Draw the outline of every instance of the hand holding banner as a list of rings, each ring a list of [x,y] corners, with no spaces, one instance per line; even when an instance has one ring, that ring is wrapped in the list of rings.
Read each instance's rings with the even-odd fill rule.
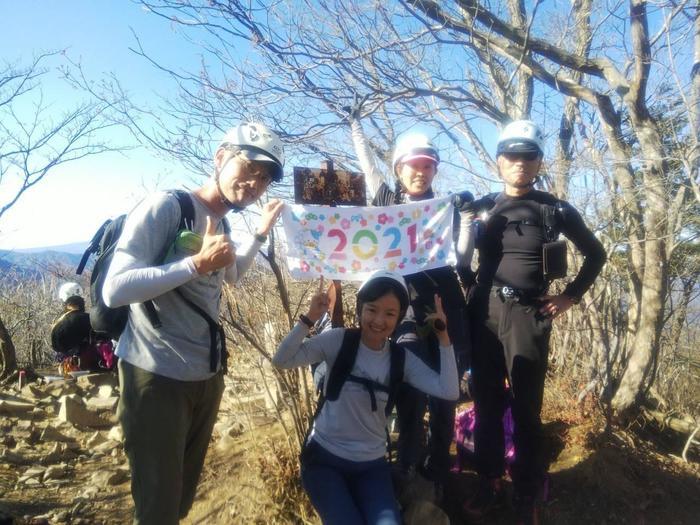
[[[453,264],[455,259],[452,237],[453,208],[450,196],[401,205],[381,207],[338,207],[307,205],[285,205],[282,215],[288,250],[288,262],[291,273],[295,278],[309,279],[322,275],[329,279],[348,280],[363,280],[372,272],[378,269],[387,269],[404,275]]]

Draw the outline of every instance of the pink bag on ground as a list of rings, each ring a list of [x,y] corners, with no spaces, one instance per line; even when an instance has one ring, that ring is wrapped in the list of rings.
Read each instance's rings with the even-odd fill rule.
[[[111,340],[100,340],[95,345],[98,356],[100,368],[111,370],[115,367],[117,359],[114,353],[114,347]]]
[[[453,472],[459,472],[467,465],[474,456],[474,430],[476,423],[476,414],[473,406],[455,415],[454,438],[457,451],[457,460],[452,469]],[[505,442],[505,450],[506,468],[509,470],[515,458],[515,447],[513,441],[513,434],[514,426],[510,407],[507,407],[503,417],[503,422]]]

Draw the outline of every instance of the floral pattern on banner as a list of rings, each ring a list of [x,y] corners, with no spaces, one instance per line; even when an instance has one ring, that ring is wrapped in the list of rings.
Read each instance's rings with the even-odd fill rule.
[[[452,235],[453,206],[449,197],[399,205],[382,207],[337,207],[310,205],[285,205],[282,214],[284,229],[287,241],[288,263],[292,275],[296,278],[314,278],[322,275],[328,279],[351,280],[363,280],[372,272],[378,269],[387,269],[405,275],[438,267],[454,264],[455,256]]]

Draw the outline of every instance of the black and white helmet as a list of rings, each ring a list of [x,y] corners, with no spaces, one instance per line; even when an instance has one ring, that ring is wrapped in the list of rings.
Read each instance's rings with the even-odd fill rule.
[[[544,152],[544,138],[543,134],[535,122],[528,120],[517,120],[510,123],[504,128],[499,137],[497,147],[497,155],[505,153],[538,153],[541,157]]]
[[[284,155],[283,145],[278,135],[263,123],[249,122],[240,124],[227,131],[218,148],[226,148],[233,147],[239,149],[247,160],[271,162],[277,166],[272,179],[277,183],[283,179]]]

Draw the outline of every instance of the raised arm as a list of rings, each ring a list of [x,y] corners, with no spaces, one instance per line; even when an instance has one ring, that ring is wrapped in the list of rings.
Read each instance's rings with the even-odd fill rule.
[[[369,146],[369,141],[366,136],[359,120],[352,116],[349,118],[353,143],[358,160],[365,177],[365,182],[370,202],[377,193],[380,187],[385,181],[383,176],[377,166],[375,158]]]
[[[235,264],[230,265],[227,269],[225,275],[225,280],[229,285],[233,285],[239,281],[252,265],[258,252],[265,241],[263,238],[266,238],[279,217],[284,203],[279,199],[272,199],[263,205],[260,220],[253,241],[245,245],[241,251],[237,250]]]
[[[308,338],[309,328],[299,321],[281,342],[272,360],[272,364],[277,368],[288,369],[309,365],[325,361],[333,362],[342,342],[344,329],[340,328],[329,330]]]
[[[314,323],[320,319],[328,310],[329,300],[328,294],[323,290],[323,278],[321,278],[318,292],[312,297],[309,308],[308,313],[300,319],[290,332],[281,342],[272,360],[273,365],[279,368],[289,369],[328,360],[329,355],[333,355],[333,359],[340,346],[343,330],[331,330],[310,338],[305,339]]]

